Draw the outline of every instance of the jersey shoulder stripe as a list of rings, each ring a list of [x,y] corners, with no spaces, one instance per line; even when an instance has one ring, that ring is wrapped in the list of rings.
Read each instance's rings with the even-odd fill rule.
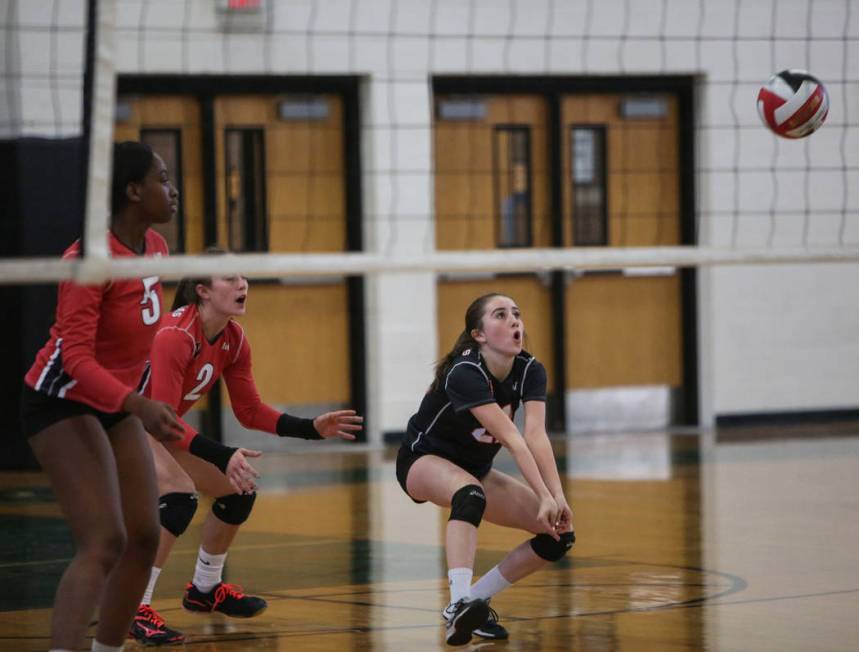
[[[531,357],[527,362],[523,371],[521,381],[519,384],[519,392],[521,398],[523,396],[524,388],[528,371],[530,367],[537,358]]]
[[[80,240],[76,240],[65,250],[62,256],[62,260],[79,257],[81,251]]]
[[[170,341],[175,337],[180,341],[184,341],[191,347],[192,355],[195,355],[199,348],[199,335],[196,328],[198,321],[198,314],[195,306],[183,306],[165,315],[162,319],[162,324],[155,336],[156,340],[166,336]],[[180,334],[184,334],[184,339]]]
[[[189,331],[187,327],[175,326],[164,326],[159,329],[155,337],[161,336],[159,335],[175,332],[182,333],[186,335],[190,340],[192,347],[196,347],[196,341],[192,334]]]
[[[481,373],[491,388],[491,382],[488,377],[481,364],[468,360],[466,361],[461,361],[454,364],[448,372],[445,379],[445,385],[444,387],[446,391],[447,389],[450,376],[457,367],[461,365],[471,365],[477,368]]]

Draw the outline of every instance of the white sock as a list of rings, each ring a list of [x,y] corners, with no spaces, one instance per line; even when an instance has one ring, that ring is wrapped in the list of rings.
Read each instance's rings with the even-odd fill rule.
[[[511,585],[511,584],[501,573],[497,565],[481,577],[471,588],[471,593],[472,597],[486,600]]]
[[[152,566],[149,581],[141,602],[142,605],[151,605],[151,601],[155,586],[162,570],[161,568]]]
[[[470,586],[473,574],[473,569],[462,567],[449,569],[448,574],[451,599],[451,603],[454,603],[461,599],[471,597]]]
[[[192,582],[200,592],[207,593],[222,581],[222,572],[227,553],[217,555],[209,554],[201,546],[198,553],[198,557]]]
[[[122,645],[118,646],[112,646],[100,643],[94,639],[91,648],[91,652],[121,652],[122,648]]]

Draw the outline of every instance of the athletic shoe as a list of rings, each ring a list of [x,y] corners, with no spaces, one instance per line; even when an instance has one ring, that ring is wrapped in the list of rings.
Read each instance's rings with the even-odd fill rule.
[[[499,622],[499,618],[497,612],[489,606],[489,614],[485,623],[474,630],[473,634],[485,639],[496,640],[505,640],[509,638],[509,633]]]
[[[496,611],[489,606],[488,615],[485,623],[479,626],[474,630],[473,634],[486,639],[495,640],[505,640],[509,638],[509,633],[503,626],[499,624],[499,617]],[[455,604],[451,603],[442,611],[442,615],[445,621],[449,621],[453,616],[456,606]],[[488,606],[491,600],[486,600]]]
[[[486,621],[489,615],[489,608],[487,602],[481,599],[468,599],[464,598],[449,606],[443,612],[446,623],[446,642],[450,645],[456,646],[468,644],[475,629]]]
[[[221,582],[210,591],[206,593],[199,591],[193,583],[188,583],[182,602],[183,607],[187,610],[195,612],[220,612],[230,617],[243,618],[249,618],[259,615],[267,608],[267,602],[259,597],[245,595],[241,587]]]
[[[185,638],[184,634],[168,627],[162,617],[148,605],[141,604],[138,608],[129,632],[129,637],[134,639],[142,645],[151,646],[174,644],[182,643]]]

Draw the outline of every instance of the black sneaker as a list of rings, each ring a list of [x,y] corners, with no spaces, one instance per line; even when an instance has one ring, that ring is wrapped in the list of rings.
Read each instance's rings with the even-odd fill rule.
[[[509,638],[509,633],[499,622],[499,618],[497,612],[489,606],[489,614],[485,623],[474,630],[473,634],[485,639],[496,640],[505,640]]]
[[[130,628],[129,637],[146,646],[168,645],[182,643],[185,638],[184,634],[168,627],[163,619],[151,606],[140,604]]]
[[[487,602],[481,599],[462,599],[444,609],[443,615],[446,621],[446,644],[457,646],[467,644],[470,640],[475,629],[486,621],[489,615],[489,608]]]
[[[228,616],[240,618],[249,618],[259,615],[267,608],[267,602],[259,597],[245,595],[241,587],[221,582],[210,591],[206,593],[200,592],[192,582],[188,584],[181,604],[186,610],[194,612],[220,612]]]

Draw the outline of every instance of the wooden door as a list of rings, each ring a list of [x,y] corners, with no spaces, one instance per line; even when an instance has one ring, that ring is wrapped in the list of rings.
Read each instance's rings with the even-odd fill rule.
[[[632,112],[623,104],[629,97],[606,95],[566,96],[562,101],[563,178],[564,242],[570,246],[650,247],[680,244],[677,104],[675,98],[669,95],[641,98],[657,109],[650,117],[628,117]],[[682,385],[682,338],[680,278],[677,269],[631,274],[620,271],[571,277],[566,290],[566,388],[571,390],[637,386],[666,386],[675,390]]]

